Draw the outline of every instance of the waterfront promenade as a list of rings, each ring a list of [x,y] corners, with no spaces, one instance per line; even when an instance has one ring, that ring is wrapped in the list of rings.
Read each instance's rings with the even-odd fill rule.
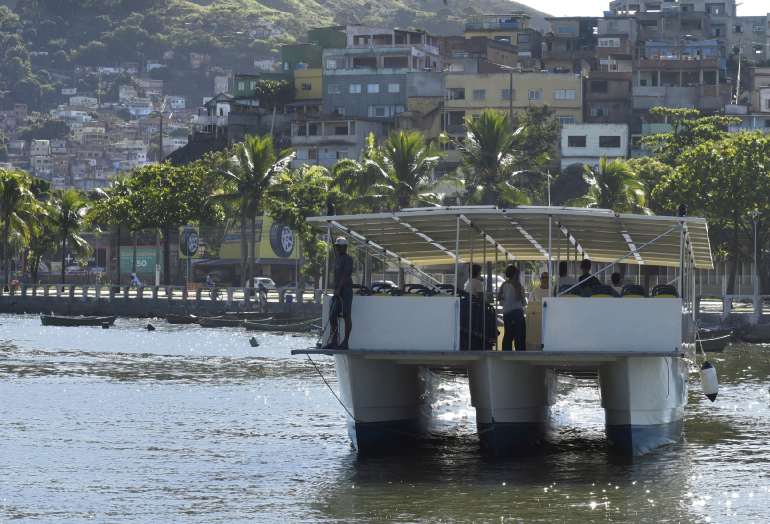
[[[248,288],[233,287],[209,289],[191,289],[184,286],[145,286],[137,288],[122,286],[72,284],[40,284],[36,285],[22,285],[17,288],[0,290],[0,313],[51,313],[65,315],[112,315],[138,317],[160,316],[171,313],[182,314],[202,314],[213,315],[236,311],[252,311],[264,308],[268,311],[293,311],[299,313],[320,312],[320,292],[308,289],[299,300],[295,291],[284,289],[268,292],[266,305],[261,305],[257,296],[252,296]]]

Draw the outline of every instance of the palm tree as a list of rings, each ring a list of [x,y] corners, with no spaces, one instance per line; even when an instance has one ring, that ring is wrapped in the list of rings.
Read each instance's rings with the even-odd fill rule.
[[[214,195],[220,199],[237,203],[240,219],[241,241],[241,273],[244,287],[251,282],[250,278],[254,273],[256,234],[256,217],[263,209],[263,199],[266,192],[278,174],[288,169],[290,162],[294,157],[294,153],[282,152],[277,155],[271,135],[257,136],[247,135],[242,143],[236,144],[233,156],[230,160],[228,167],[222,171],[224,177],[234,185],[232,192]],[[247,221],[251,227],[250,246],[246,228]]]
[[[18,171],[10,171],[0,168],[0,223],[2,223],[2,260],[4,267],[4,285],[8,286],[10,279],[10,244],[11,236],[14,235],[24,240],[28,239],[34,228],[39,214],[44,212],[39,203],[30,189],[31,179],[28,174]]]
[[[393,133],[377,148],[373,134],[369,136],[361,161],[347,159],[339,162],[334,168],[334,175],[336,182],[343,191],[358,194],[364,199],[369,199],[375,207],[383,206],[392,210],[410,207],[421,204],[435,204],[437,200],[436,194],[430,193],[432,172],[440,158],[432,143],[427,143],[421,133],[413,131],[398,131]]]
[[[53,214],[52,218],[56,226],[61,249],[61,282],[65,283],[66,257],[68,248],[79,255],[87,254],[90,249],[89,244],[80,235],[86,210],[87,203],[77,191],[70,189],[64,191],[55,197],[51,203]]]
[[[598,166],[591,167],[587,165],[584,168],[584,179],[589,186],[588,193],[576,202],[586,207],[595,207],[613,210],[617,212],[633,212],[650,213],[646,206],[646,196],[644,184],[625,160],[620,159],[608,160],[602,157]]]
[[[516,171],[518,156],[515,148],[517,135],[522,132],[522,127],[512,131],[512,125],[509,115],[488,108],[476,119],[468,119],[466,123],[467,135],[458,147],[462,160],[462,167],[459,174],[464,188],[462,197],[465,202],[480,199],[480,203],[496,205],[504,201],[512,204],[523,203],[526,198],[523,192],[514,187],[511,180]]]

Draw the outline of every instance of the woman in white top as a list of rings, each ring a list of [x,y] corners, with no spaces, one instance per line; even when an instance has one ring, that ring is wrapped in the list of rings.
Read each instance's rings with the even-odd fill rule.
[[[471,268],[471,278],[464,284],[464,290],[473,297],[478,298],[482,298],[484,291],[484,282],[481,276],[482,268],[480,264],[473,264]]]
[[[504,334],[502,345],[503,351],[512,351],[514,343],[516,351],[525,351],[526,329],[524,314],[524,308],[526,304],[525,292],[519,278],[519,271],[514,265],[509,265],[505,272],[506,280],[500,287],[498,291],[498,299],[503,308]]]

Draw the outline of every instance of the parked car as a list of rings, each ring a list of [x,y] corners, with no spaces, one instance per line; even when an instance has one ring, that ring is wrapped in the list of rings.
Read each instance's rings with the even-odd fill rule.
[[[253,288],[258,289],[260,284],[265,287],[269,291],[277,291],[277,286],[271,278],[267,277],[253,277]]]

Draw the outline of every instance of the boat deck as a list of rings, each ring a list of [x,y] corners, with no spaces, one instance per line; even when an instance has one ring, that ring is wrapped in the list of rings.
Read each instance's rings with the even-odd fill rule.
[[[396,361],[400,363],[416,365],[430,365],[461,366],[466,363],[487,359],[525,362],[532,365],[540,365],[553,367],[583,365],[596,365],[607,362],[612,362],[626,358],[687,358],[686,354],[680,351],[671,352],[615,351],[525,351],[520,352],[486,351],[435,351],[413,350],[341,350],[310,348],[290,351],[292,355],[324,356],[348,356],[376,360]]]

